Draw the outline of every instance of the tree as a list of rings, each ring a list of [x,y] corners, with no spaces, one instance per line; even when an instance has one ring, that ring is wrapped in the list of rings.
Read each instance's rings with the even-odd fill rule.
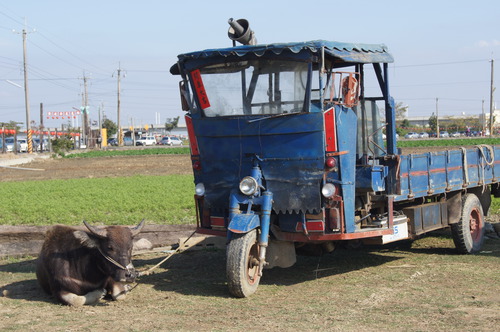
[[[175,118],[168,118],[166,119],[165,128],[168,132],[170,132],[175,128],[177,128],[178,124],[178,123],[180,116],[179,116]]]
[[[64,135],[51,140],[52,148],[54,152],[56,155],[65,156],[66,152],[70,151],[69,150],[74,148],[74,143],[71,136],[69,135]]]
[[[7,122],[2,122],[0,123],[1,127],[5,127],[7,129],[16,129],[14,130],[18,131],[22,128],[18,125],[22,124],[22,122],[18,122],[14,121],[11,120],[10,122],[6,123]]]
[[[428,122],[431,129],[431,131],[436,132],[437,130],[437,116],[433,113],[429,119]]]
[[[410,127],[410,123],[408,119],[405,119],[401,121],[400,127],[403,128],[408,129]]]
[[[395,105],[395,114],[396,120],[400,120],[407,119],[408,111],[409,106],[407,105],[405,106],[404,107],[402,102],[400,102]]]
[[[116,134],[118,130],[118,128],[117,124],[110,120],[106,118],[102,123],[102,128],[105,128],[107,131],[107,136],[110,137]]]

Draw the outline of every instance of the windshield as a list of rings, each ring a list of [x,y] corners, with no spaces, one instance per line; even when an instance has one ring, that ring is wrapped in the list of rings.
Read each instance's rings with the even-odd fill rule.
[[[306,92],[310,83],[309,67],[307,63],[290,61],[260,59],[252,61],[245,61],[212,65],[192,72],[193,82],[199,99],[204,98],[199,102],[204,114],[208,117],[244,115],[275,114],[287,114],[307,111]]]

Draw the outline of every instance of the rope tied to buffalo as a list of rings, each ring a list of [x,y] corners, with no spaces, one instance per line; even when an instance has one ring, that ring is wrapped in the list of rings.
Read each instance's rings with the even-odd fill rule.
[[[156,269],[175,254],[179,252],[183,246],[187,243],[196,232],[197,231],[193,231],[189,237],[180,245],[172,252],[167,255],[164,259],[154,266],[144,271],[138,271],[137,276],[138,277],[145,276],[149,275]]]

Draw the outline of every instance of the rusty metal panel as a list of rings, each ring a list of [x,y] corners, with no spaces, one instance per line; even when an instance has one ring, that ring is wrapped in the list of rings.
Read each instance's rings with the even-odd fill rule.
[[[423,230],[426,231],[442,228],[441,215],[441,203],[430,203],[422,206],[422,214]]]
[[[414,206],[416,207],[411,207],[403,209],[403,213],[409,218],[408,226],[409,224],[409,233],[415,235],[422,234],[423,232],[422,213],[421,206]]]

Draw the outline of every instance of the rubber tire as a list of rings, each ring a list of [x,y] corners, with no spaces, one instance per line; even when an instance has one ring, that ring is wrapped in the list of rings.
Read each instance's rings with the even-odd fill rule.
[[[464,254],[472,254],[480,251],[483,243],[485,230],[484,225],[484,216],[482,206],[478,197],[474,194],[466,194],[463,199],[461,218],[459,222],[451,225],[451,230],[454,243],[458,251]],[[471,230],[471,221],[473,224],[474,230]]]
[[[255,265],[255,259],[258,260],[259,248],[257,240],[257,230],[256,229],[244,234],[233,234],[232,238],[227,247],[226,272],[229,290],[232,295],[236,297],[243,298],[250,296],[257,290],[260,281],[260,277],[258,274],[258,266]],[[249,266],[249,261],[253,261],[253,267]]]

